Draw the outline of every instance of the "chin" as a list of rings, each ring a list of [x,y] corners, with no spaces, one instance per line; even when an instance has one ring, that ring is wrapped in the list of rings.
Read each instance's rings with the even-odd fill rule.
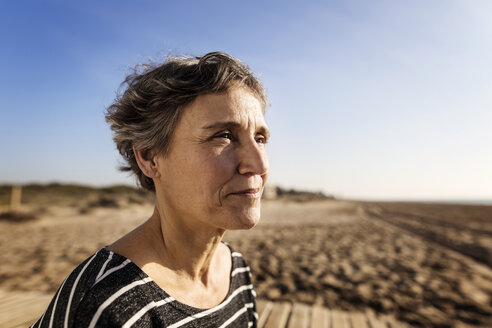
[[[237,213],[233,216],[234,218],[231,223],[232,223],[232,227],[229,228],[229,230],[247,230],[251,229],[255,226],[256,226],[260,219],[260,212],[259,208],[254,208],[250,209],[244,213]]]

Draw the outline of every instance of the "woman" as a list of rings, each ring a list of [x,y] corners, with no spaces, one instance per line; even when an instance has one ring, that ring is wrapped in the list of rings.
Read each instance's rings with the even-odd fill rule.
[[[255,296],[248,267],[240,254],[220,241],[227,229],[249,229],[255,226],[260,216],[260,200],[268,174],[269,167],[265,147],[269,132],[264,119],[265,93],[259,82],[244,64],[224,53],[214,52],[195,59],[185,58],[169,58],[160,66],[146,66],[144,72],[134,74],[126,79],[127,89],[108,109],[106,117],[111,126],[118,149],[128,164],[124,169],[135,173],[141,186],[156,193],[155,210],[149,220],[125,236],[94,254],[73,271],[60,287],[47,310],[33,327],[106,327],[111,326],[134,327],[256,327]]]

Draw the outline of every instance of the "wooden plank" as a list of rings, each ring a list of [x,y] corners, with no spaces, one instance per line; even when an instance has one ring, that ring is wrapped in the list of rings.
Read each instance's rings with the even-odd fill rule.
[[[274,303],[274,305],[270,315],[264,327],[267,328],[285,328],[285,327],[287,323],[292,305],[289,303],[281,302],[283,303]]]
[[[10,209],[13,211],[19,210],[21,206],[22,190],[22,186],[17,185],[13,185],[12,187],[11,194],[10,205]]]
[[[34,309],[42,309],[37,311],[35,315],[36,315],[47,307],[45,303],[41,303],[36,299],[26,299],[21,303],[19,303],[19,306],[5,308],[1,308],[0,313],[0,323],[6,322],[12,318],[17,316],[24,317],[30,313],[32,313]],[[27,312],[26,314],[26,310],[30,310]]]
[[[385,321],[381,320],[372,315],[368,315],[367,318],[369,322],[371,328],[388,328],[388,327]]]
[[[257,308],[258,316],[261,317],[265,315],[268,316],[273,306],[273,302],[272,301],[264,300],[257,300]]]
[[[37,297],[49,297],[50,295],[42,293],[36,292],[14,292],[16,291],[8,292],[0,290],[0,304],[6,304],[10,301],[16,299],[23,299]]]
[[[403,323],[398,321],[394,318],[389,318],[387,321],[388,327],[391,328],[406,328],[407,326]]]
[[[349,320],[347,316],[347,313],[340,311],[336,310],[332,310],[331,313],[331,328],[351,328]]]
[[[5,328],[22,327],[26,328],[35,323],[35,321],[39,319],[39,317],[33,318],[23,317],[25,318],[19,318],[19,317],[14,320],[11,320],[5,323],[1,323],[0,326],[0,328]]]
[[[42,313],[46,308],[46,304],[42,303],[35,299],[28,299],[21,305],[23,306],[16,309],[10,309],[9,311],[5,311],[2,309],[0,316],[0,327],[11,327],[15,326],[29,322],[32,322],[42,315]],[[25,310],[28,309],[28,311]]]
[[[257,323],[258,328],[263,328],[271,312],[273,307],[273,303],[271,301],[259,300],[257,301],[258,309],[258,317],[259,315],[258,321],[258,325]]]
[[[21,302],[26,299],[26,295],[25,295],[21,293],[11,293],[11,294],[1,300],[0,304],[2,307],[2,309],[11,305],[11,304],[15,304],[19,302]]]
[[[260,299],[259,301],[257,298],[256,303],[256,307],[258,315],[260,316],[264,309],[268,301]]]
[[[311,328],[329,328],[330,321],[330,317],[329,316],[330,312],[326,309],[320,306],[313,306],[312,311],[311,324]]]
[[[26,321],[26,322],[19,324],[20,325],[5,327],[6,328],[23,328],[30,327],[33,323],[34,325],[34,321]]]
[[[25,295],[19,294],[21,295],[15,295],[8,300],[4,302],[0,303],[0,308],[2,313],[8,312],[16,309],[24,305],[24,303],[34,301],[38,303],[44,304],[45,308],[49,305],[50,297],[43,295],[42,296],[38,295]]]
[[[289,321],[288,328],[307,328],[309,327],[310,315],[310,307],[307,305],[299,303],[294,303]]]
[[[8,328],[21,326],[26,327],[33,323],[41,316],[43,311],[47,308],[52,297],[53,296],[37,292],[13,292],[1,290],[0,293],[1,298],[0,301],[0,328],[3,327]]]
[[[6,326],[0,326],[0,328],[24,328],[29,327],[36,322],[33,320],[31,321],[27,321],[17,324]]]
[[[353,313],[349,315],[349,317],[351,322],[352,328],[369,328],[369,326],[366,317],[361,313]]]

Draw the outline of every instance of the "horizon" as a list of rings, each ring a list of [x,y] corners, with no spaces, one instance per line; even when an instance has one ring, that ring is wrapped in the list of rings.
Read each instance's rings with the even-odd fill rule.
[[[407,3],[380,0],[369,3],[358,0],[329,3],[319,0],[302,3],[273,1],[269,2],[229,3],[223,1],[174,3],[145,0],[138,3],[102,2],[66,3],[56,0],[42,2],[26,1],[2,4],[0,15],[1,35],[5,49],[0,55],[3,64],[0,76],[0,145],[4,154],[0,162],[0,183],[55,182],[92,185],[135,184],[133,178],[116,170],[121,160],[111,138],[111,132],[104,120],[104,111],[112,102],[121,82],[134,65],[153,59],[162,59],[167,55],[202,55],[213,50],[222,50],[244,61],[266,86],[270,104],[265,113],[272,135],[268,147],[271,165],[270,184],[300,190],[314,190],[343,199],[450,200],[492,200],[492,91],[492,20],[492,2],[463,0]]]
[[[274,185],[267,182],[266,186],[277,187],[287,191],[292,190],[296,192],[305,192],[315,194],[321,193],[329,200],[331,196],[336,201],[350,201],[373,202],[381,202],[424,203],[435,204],[458,205],[469,205],[492,206],[492,198],[472,198],[468,199],[450,198],[431,198],[411,199],[407,198],[403,199],[393,198],[395,199],[387,198],[346,198],[332,194],[328,194],[320,190],[308,189],[291,188],[280,185]],[[39,182],[33,181],[22,183],[5,183],[0,181],[0,187],[9,186],[19,186],[23,187],[37,185],[45,187],[54,185],[84,187],[96,189],[102,189],[116,187],[127,187],[146,190],[136,184],[121,183],[111,184],[96,184],[73,182],[63,182],[57,181]]]

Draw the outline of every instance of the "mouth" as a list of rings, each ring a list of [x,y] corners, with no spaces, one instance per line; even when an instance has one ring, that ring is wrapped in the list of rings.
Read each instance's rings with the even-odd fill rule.
[[[255,198],[260,198],[261,196],[261,189],[259,188],[252,188],[243,190],[233,192],[228,195],[232,196],[236,196],[241,197],[254,199]]]

